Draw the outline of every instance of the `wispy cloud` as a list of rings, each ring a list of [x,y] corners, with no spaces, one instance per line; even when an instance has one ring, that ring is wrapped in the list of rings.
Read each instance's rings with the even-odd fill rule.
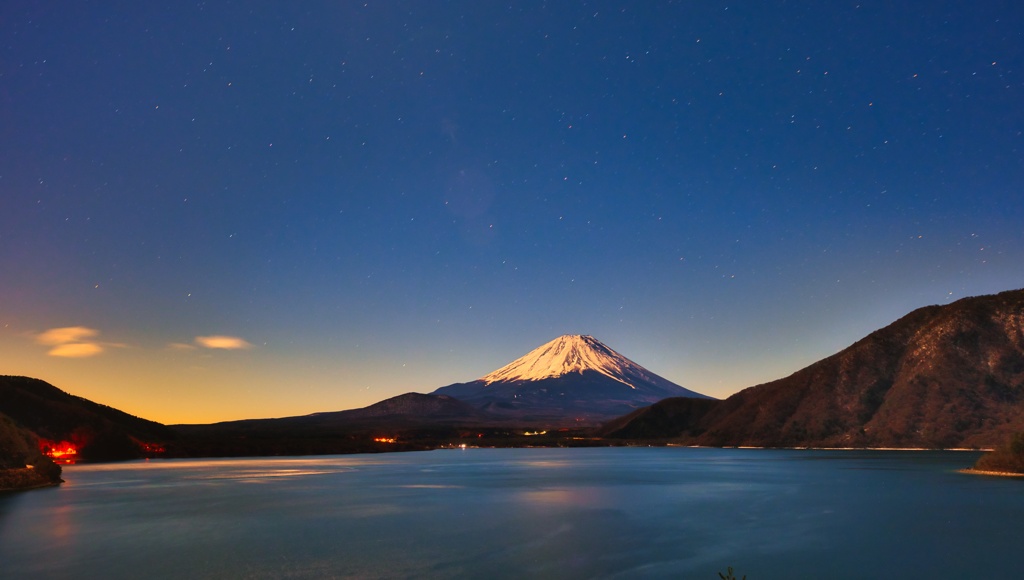
[[[67,327],[53,328],[36,335],[36,340],[39,344],[48,345],[59,345],[69,343],[88,341],[99,335],[99,331],[90,328],[79,326]]]
[[[99,334],[99,330],[80,326],[62,327],[49,329],[35,336],[35,340],[38,344],[53,347],[46,353],[50,356],[70,358],[82,358],[94,356],[104,352],[104,345],[95,339]]]
[[[47,353],[49,356],[69,358],[85,358],[102,354],[109,348],[119,348],[128,346],[124,344],[102,341],[98,339],[100,332],[92,328],[81,326],[71,326],[48,329],[33,336],[36,343],[50,348]],[[240,337],[224,335],[195,336],[193,343],[176,342],[167,344],[167,350],[188,351],[200,348],[227,350],[241,350],[254,348],[253,344]]]
[[[203,347],[211,349],[217,349],[236,350],[253,348],[253,345],[247,341],[239,337],[220,335],[212,335],[210,336],[199,336],[195,338],[195,343]]]
[[[47,353],[51,356],[70,358],[85,358],[101,354],[104,350],[103,346],[97,343],[86,342],[84,343],[71,343],[56,345]]]

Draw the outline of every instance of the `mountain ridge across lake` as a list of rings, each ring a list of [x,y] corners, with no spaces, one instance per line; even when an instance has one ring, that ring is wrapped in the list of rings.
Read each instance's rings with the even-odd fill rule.
[[[431,394],[406,393],[363,408],[273,419],[254,419],[202,425],[161,425],[70,394],[35,378],[0,376],[0,410],[17,428],[35,438],[41,451],[76,454],[78,459],[99,460],[183,456],[291,455],[427,449],[455,445],[515,446],[618,445],[640,442],[711,446],[897,448],[992,448],[1024,429],[1024,289],[965,299],[947,305],[921,307],[837,353],[779,380],[751,387],[718,402],[653,374],[588,335],[564,335],[476,381],[439,388]]]

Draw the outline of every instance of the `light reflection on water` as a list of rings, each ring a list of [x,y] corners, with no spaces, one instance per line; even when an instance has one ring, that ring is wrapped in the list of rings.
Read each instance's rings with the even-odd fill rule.
[[[1024,565],[1016,556],[1016,529],[1024,514],[1024,482],[966,476],[954,472],[977,458],[969,453],[737,450],[668,448],[474,450],[303,458],[160,461],[70,466],[62,487],[0,497],[0,577],[164,577],[168,578],[273,577],[391,577],[714,578],[729,565],[752,578],[969,577],[982,561],[989,577],[1021,577]]]

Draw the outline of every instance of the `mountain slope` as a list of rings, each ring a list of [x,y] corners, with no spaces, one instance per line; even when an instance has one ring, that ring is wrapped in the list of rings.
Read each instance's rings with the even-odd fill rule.
[[[1016,431],[1024,430],[1024,289],[994,295],[963,299],[948,305],[923,307],[833,355],[782,379],[743,390],[716,405],[705,414],[687,416],[658,431],[662,437],[679,437],[694,444],[713,445],[880,447],[987,447],[999,444]],[[645,431],[638,423],[629,429]]]
[[[501,368],[475,381],[450,385],[436,390],[434,394],[452,396],[493,414],[533,422],[585,423],[605,420],[669,397],[709,398],[684,388],[653,373],[618,353],[591,336],[563,335],[541,346]]]
[[[493,418],[466,403],[451,397],[416,393],[405,393],[362,408],[331,412],[323,412],[300,416],[266,419],[250,419],[224,422],[206,425],[176,425],[171,427],[180,433],[239,432],[267,432],[310,435],[315,434],[331,435],[340,432],[382,428],[411,428],[441,425],[454,426],[465,424],[485,424]]]
[[[651,372],[611,349],[590,335],[563,335],[539,347],[501,368],[479,379],[487,384],[523,381],[538,381],[550,378],[557,378],[573,373],[592,371],[617,381],[633,389],[662,390],[667,393],[677,393],[681,387]],[[692,391],[690,396],[705,397]]]
[[[108,460],[138,458],[147,454],[143,443],[165,443],[175,438],[173,432],[163,425],[133,416],[113,408],[69,394],[41,380],[16,376],[0,376],[0,412],[6,415],[18,425],[30,431],[43,440],[72,443],[77,448],[78,458],[90,460]]]
[[[718,400],[677,397],[663,400],[603,424],[595,434],[600,437],[623,439],[669,439],[689,435],[699,434],[700,419],[722,402]],[[696,433],[689,429],[697,429]]]
[[[494,418],[453,397],[413,393],[407,393],[378,402],[364,408],[291,417],[241,420],[202,425],[177,425],[171,426],[180,436],[180,445],[185,453],[195,456],[247,456],[333,454],[430,449],[461,436],[464,431],[471,430],[475,436],[479,429],[496,424]]]

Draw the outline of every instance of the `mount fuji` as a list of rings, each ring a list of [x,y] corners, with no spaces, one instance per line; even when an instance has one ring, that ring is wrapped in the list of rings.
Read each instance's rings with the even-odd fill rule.
[[[507,365],[471,382],[454,384],[437,389],[432,394],[450,396],[470,404],[483,411],[510,419],[585,424],[598,422],[619,416],[669,397],[711,398],[680,386],[648,370],[613,350],[592,336],[578,335],[563,335],[537,348]]]

